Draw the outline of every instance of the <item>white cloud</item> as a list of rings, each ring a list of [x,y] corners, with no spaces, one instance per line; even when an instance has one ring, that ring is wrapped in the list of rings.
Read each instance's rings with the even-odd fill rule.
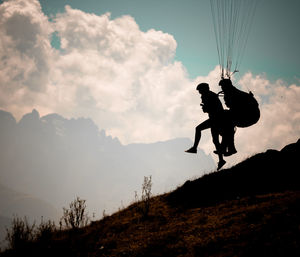
[[[0,108],[5,108],[14,112],[19,116],[21,111],[29,110],[29,105],[34,105],[37,99],[44,94],[47,86],[49,70],[52,64],[52,50],[49,39],[52,30],[47,18],[42,12],[39,2],[30,0],[13,0],[6,1],[0,5],[0,35],[1,39],[0,48],[0,85]]]
[[[88,14],[70,7],[66,5],[66,12],[59,14],[55,20],[55,25],[62,42],[63,51],[57,62],[56,76],[56,85],[65,85],[62,95],[68,95],[67,101],[76,105],[70,109],[69,116],[84,115],[88,109],[90,115],[110,133],[119,137],[124,143],[136,141],[148,142],[173,137],[172,133],[174,130],[172,121],[176,115],[178,119],[186,119],[178,116],[186,102],[179,102],[178,98],[184,99],[185,92],[191,89],[191,83],[188,79],[184,68],[180,62],[174,62],[176,43],[172,35],[158,31],[152,30],[142,32],[132,17],[126,15],[111,21],[109,13],[99,16],[92,14]],[[66,112],[65,99],[63,98],[58,112]]]
[[[65,12],[58,14],[51,23],[42,12],[39,2],[32,0],[11,0],[0,5],[0,55],[2,61],[0,65],[0,108],[11,112],[18,117],[36,107],[42,115],[51,112],[56,112],[68,117],[91,117],[102,128],[106,129],[108,133],[120,138],[123,143],[138,142],[150,142],[177,137],[193,137],[195,126],[207,117],[201,110],[199,103],[200,99],[194,87],[200,82],[209,82],[213,91],[218,91],[219,69],[217,67],[207,75],[198,77],[193,82],[189,79],[186,71],[182,64],[174,59],[177,44],[172,35],[154,30],[143,32],[131,16],[123,16],[112,20],[109,13],[101,15],[91,14],[66,6]],[[300,131],[299,124],[299,85],[286,85],[281,81],[272,83],[263,75],[255,76],[247,72],[239,82],[242,88],[252,90],[260,103],[262,115],[258,124],[248,129],[237,129],[236,142],[240,157],[271,147],[278,148],[297,139]],[[61,51],[53,49],[50,44],[50,35],[56,30],[61,40]],[[209,132],[205,134],[200,146],[210,153],[213,148]]]

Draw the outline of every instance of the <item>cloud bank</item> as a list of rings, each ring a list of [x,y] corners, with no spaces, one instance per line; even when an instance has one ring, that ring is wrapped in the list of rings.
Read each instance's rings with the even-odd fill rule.
[[[218,67],[209,73],[192,80],[182,63],[174,60],[176,52],[176,41],[172,35],[152,29],[145,32],[141,31],[133,17],[126,15],[113,20],[108,13],[101,15],[91,14],[66,6],[64,12],[56,15],[50,22],[44,14],[38,1],[34,0],[9,0],[0,5],[0,59],[0,108],[13,113],[18,118],[35,108],[43,115],[54,112],[69,117],[89,117],[110,134],[117,137],[125,144],[133,142],[151,142],[186,136],[193,137],[194,127],[207,117],[201,111],[199,104],[200,99],[195,90],[196,83],[205,81],[211,84],[211,89],[218,92],[219,71]],[[271,82],[263,74],[256,76],[249,72],[236,81],[240,88],[252,90],[259,101],[262,115],[258,124],[248,129],[239,129],[236,135],[237,147],[243,156],[271,147],[278,148],[298,139],[300,130],[300,85],[287,85],[282,81]],[[205,133],[201,146],[208,152],[213,148],[209,133]],[[51,47],[51,36],[55,31],[60,39],[60,50]]]

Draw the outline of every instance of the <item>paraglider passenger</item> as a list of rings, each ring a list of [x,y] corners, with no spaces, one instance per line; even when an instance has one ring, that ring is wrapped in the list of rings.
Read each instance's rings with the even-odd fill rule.
[[[200,105],[202,106],[203,112],[208,113],[209,119],[203,122],[196,127],[195,132],[194,145],[189,149],[185,151],[188,153],[197,153],[197,148],[201,138],[201,131],[206,129],[211,128],[212,139],[214,144],[216,148],[216,152],[219,158],[218,169],[219,169],[226,163],[223,157],[223,152],[221,148],[221,145],[219,141],[219,137],[222,133],[223,127],[224,126],[223,122],[224,110],[221,102],[219,99],[217,94],[209,90],[209,85],[206,83],[200,83],[196,88],[201,96],[202,103]]]

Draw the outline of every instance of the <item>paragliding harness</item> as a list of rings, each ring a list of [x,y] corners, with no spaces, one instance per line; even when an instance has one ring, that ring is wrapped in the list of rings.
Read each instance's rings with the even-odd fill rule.
[[[258,103],[253,94],[251,91],[248,93],[240,90],[234,87],[233,86],[234,90],[233,93],[229,95],[224,94],[223,90],[217,94],[222,97],[223,95],[226,106],[227,105],[229,101],[231,104],[229,112],[235,126],[245,128],[243,127],[248,127],[253,125],[257,123],[260,117],[260,112]]]

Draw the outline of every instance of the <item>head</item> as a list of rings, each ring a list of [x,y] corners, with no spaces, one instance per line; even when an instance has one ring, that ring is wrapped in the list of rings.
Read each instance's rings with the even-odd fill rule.
[[[233,87],[232,82],[230,79],[222,79],[221,81],[220,79],[219,86],[221,86],[222,90],[227,89]]]
[[[205,83],[202,83],[198,84],[198,85],[196,89],[196,91],[197,89],[199,93],[202,94],[209,91],[209,84]]]

